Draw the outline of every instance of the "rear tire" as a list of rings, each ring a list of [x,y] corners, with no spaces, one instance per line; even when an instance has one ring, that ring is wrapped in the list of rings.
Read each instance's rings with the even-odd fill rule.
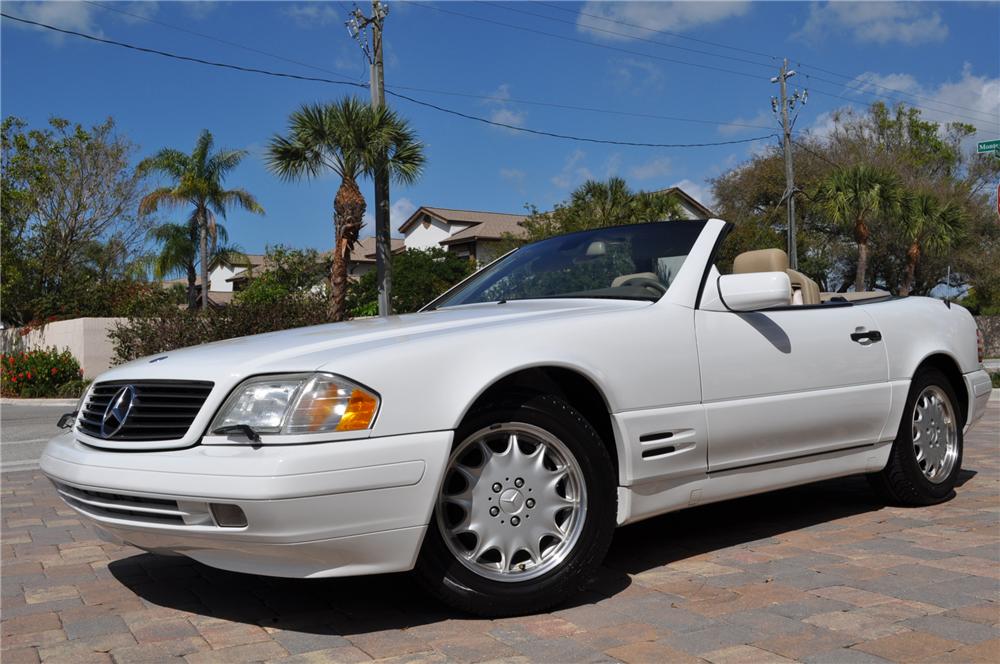
[[[961,466],[963,450],[963,418],[958,409],[959,402],[948,378],[940,370],[929,368],[919,371],[912,381],[899,430],[892,447],[887,465],[881,472],[868,475],[869,481],[879,494],[890,503],[908,506],[924,506],[941,502],[952,497]]]
[[[560,603],[584,588],[604,558],[616,524],[617,480],[609,453],[593,427],[573,407],[553,396],[524,395],[506,398],[470,414],[456,432],[455,445],[416,568],[417,579],[426,590],[454,608],[483,616],[497,617],[539,612]]]

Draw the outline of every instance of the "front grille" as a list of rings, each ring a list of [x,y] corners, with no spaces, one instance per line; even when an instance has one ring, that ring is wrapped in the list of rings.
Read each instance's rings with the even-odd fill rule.
[[[187,512],[180,509],[176,501],[80,489],[56,482],[56,488],[63,499],[70,505],[86,513],[99,516],[122,519],[143,523],[184,525]]]
[[[213,382],[199,381],[150,380],[146,381],[112,381],[97,383],[91,390],[78,418],[78,427],[81,432],[94,437],[125,441],[172,440],[183,438],[206,400],[213,386]],[[130,384],[135,391],[132,407],[121,428],[110,436],[102,434],[102,421],[108,406],[119,390]]]

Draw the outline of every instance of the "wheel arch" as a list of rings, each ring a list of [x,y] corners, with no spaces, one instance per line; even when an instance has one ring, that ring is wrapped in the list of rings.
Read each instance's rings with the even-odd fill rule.
[[[611,403],[594,378],[578,367],[552,364],[540,364],[516,369],[497,377],[482,388],[466,407],[459,418],[458,423],[464,420],[471,412],[486,405],[500,397],[514,393],[548,394],[561,398],[576,409],[596,431],[604,444],[613,462],[616,477],[619,469],[618,448],[611,413]]]
[[[942,372],[948,379],[959,401],[958,410],[961,415],[963,425],[968,420],[970,403],[970,397],[958,361],[947,352],[935,352],[924,357],[917,365],[913,373],[914,377],[923,369],[933,368]]]

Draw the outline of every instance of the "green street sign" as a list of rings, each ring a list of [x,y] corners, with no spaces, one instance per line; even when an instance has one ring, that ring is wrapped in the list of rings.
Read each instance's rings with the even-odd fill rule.
[[[1000,152],[1000,139],[995,139],[989,141],[979,142],[977,146],[977,153],[981,153]]]

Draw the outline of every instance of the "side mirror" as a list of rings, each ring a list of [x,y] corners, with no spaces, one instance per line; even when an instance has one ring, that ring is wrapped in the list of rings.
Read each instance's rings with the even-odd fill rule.
[[[784,272],[758,272],[754,273],[732,274],[719,277],[718,284],[720,298],[723,304],[729,311],[746,312],[788,305],[791,300],[791,286],[789,276]]]

